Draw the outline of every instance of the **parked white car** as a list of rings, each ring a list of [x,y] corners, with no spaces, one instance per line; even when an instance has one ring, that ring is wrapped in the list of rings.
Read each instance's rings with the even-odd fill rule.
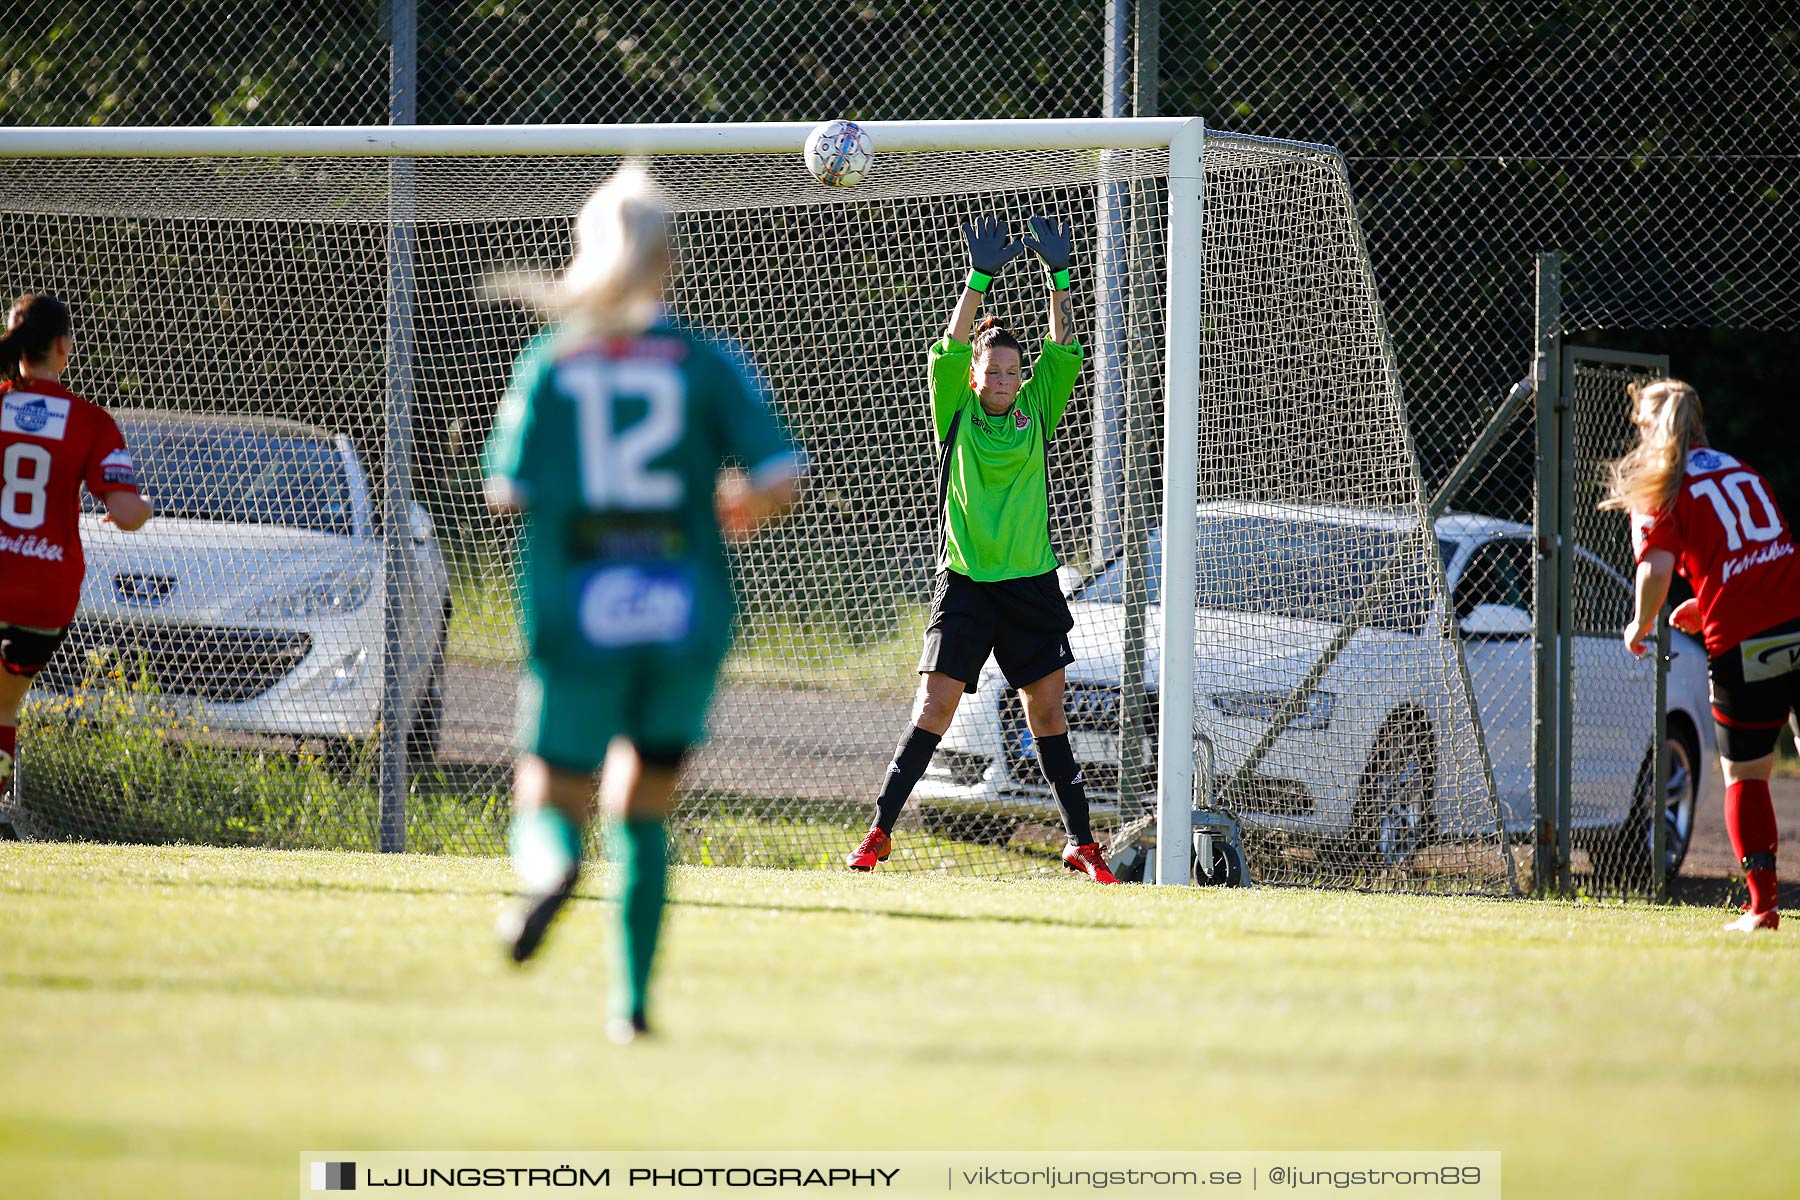
[[[1491,831],[1493,819],[1476,805],[1447,805],[1451,768],[1441,719],[1460,709],[1443,684],[1457,672],[1441,595],[1414,595],[1382,607],[1377,619],[1356,632],[1304,708],[1232,797],[1230,808],[1248,826],[1280,831],[1327,851],[1349,848],[1398,864],[1431,842]],[[1203,504],[1198,529],[1200,596],[1196,616],[1195,721],[1211,744],[1213,779],[1233,779],[1275,715],[1340,629],[1358,597],[1414,525],[1410,518],[1364,510],[1247,504]],[[1506,832],[1522,838],[1532,825],[1532,530],[1483,515],[1449,514],[1434,527],[1492,765]],[[1625,653],[1619,637],[1633,610],[1630,584],[1587,551],[1579,549],[1575,575],[1573,826],[1579,842],[1596,847],[1648,838],[1649,803],[1642,796],[1652,738],[1653,664]],[[1019,703],[990,659],[976,694],[965,698],[917,792],[928,823],[1003,838],[1020,819],[1053,819],[1053,799],[1043,783]],[[1122,562],[1113,562],[1072,590],[1076,661],[1067,671],[1070,737],[1097,812],[1116,811],[1125,606]],[[1705,764],[1715,752],[1704,651],[1696,640],[1676,632],[1667,695],[1671,773],[1664,811],[1671,875],[1686,854]],[[1144,676],[1149,706],[1139,753],[1152,760],[1161,622],[1159,537],[1151,540]]]
[[[116,414],[158,515],[139,532],[127,534],[104,522],[92,503],[80,519],[87,565],[78,615],[65,646],[41,678],[49,687],[74,688],[102,662],[146,669],[170,704],[200,713],[209,729],[325,739],[332,750],[376,730],[381,704],[386,564],[370,482],[348,437],[285,420],[127,411]],[[415,762],[434,756],[441,724],[443,655],[450,610],[448,574],[427,513],[415,503],[409,514],[397,642],[414,678],[418,713],[411,741]]]

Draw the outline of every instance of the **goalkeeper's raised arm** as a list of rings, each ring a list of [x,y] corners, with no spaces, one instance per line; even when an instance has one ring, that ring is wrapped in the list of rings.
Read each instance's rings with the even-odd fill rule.
[[[1010,240],[1008,223],[1004,218],[980,217],[963,225],[963,233],[968,247],[969,269],[965,285],[946,332],[951,342],[968,343],[977,310],[993,282],[1027,248],[1021,243]]]
[[[1050,218],[1034,216],[1028,221],[1033,236],[1022,239],[1024,246],[1032,251],[1043,264],[1049,291],[1049,340],[1062,345],[1073,345],[1075,341],[1073,307],[1070,289],[1070,272],[1072,261],[1072,235],[1068,221],[1059,223]]]
[[[1081,773],[1069,743],[1063,708],[1064,670],[1074,659],[1067,639],[1074,622],[1056,577],[1057,561],[1049,538],[1047,452],[1078,379],[1082,356],[1074,335],[1069,285],[1073,243],[1068,223],[1034,215],[1029,238],[1012,242],[1006,220],[987,215],[962,227],[968,249],[968,274],[944,335],[929,351],[930,388],[934,433],[940,447],[941,540],[931,617],[918,670],[922,676],[911,727],[901,740],[878,798],[873,826],[846,862],[852,870],[869,871],[890,855],[892,827],[953,718],[964,691],[973,691],[991,653],[1009,684],[1020,691],[1044,776],[1055,792],[1069,839],[1062,859],[1072,869],[1101,882],[1113,882],[1094,840]],[[1022,381],[1022,342],[996,318],[974,319],[984,297],[1002,271],[1029,248],[1045,266],[1050,300],[1048,333],[1028,382]]]

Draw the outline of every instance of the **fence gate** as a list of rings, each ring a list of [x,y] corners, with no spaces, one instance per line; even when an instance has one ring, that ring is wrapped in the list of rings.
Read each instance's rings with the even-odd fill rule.
[[[1666,697],[1671,648],[1666,630],[1659,630],[1657,652],[1635,659],[1621,646],[1621,633],[1633,615],[1635,564],[1626,514],[1599,511],[1606,465],[1636,444],[1630,414],[1632,385],[1668,374],[1668,356],[1564,345],[1558,354],[1556,520],[1560,553],[1554,556],[1557,767],[1554,790],[1559,890],[1661,897],[1669,870],[1679,866],[1691,834],[1699,782],[1698,745],[1685,721],[1668,721]],[[1701,657],[1697,646],[1682,637],[1673,652]]]
[[[1599,510],[1606,463],[1628,451],[1637,437],[1629,419],[1633,384],[1668,375],[1668,357],[1563,344],[1560,255],[1544,253],[1538,260],[1538,309],[1533,681],[1534,884],[1537,890],[1662,897],[1669,871],[1685,856],[1699,790],[1699,744],[1689,721],[1669,722],[1666,701],[1671,653],[1691,654],[1704,666],[1699,646],[1682,636],[1673,648],[1665,617],[1659,619],[1655,653],[1635,659],[1621,646],[1621,633],[1633,615],[1635,564],[1627,516]]]

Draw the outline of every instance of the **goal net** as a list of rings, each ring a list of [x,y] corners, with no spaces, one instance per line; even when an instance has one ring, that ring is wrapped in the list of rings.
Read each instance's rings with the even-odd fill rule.
[[[936,562],[937,496],[923,357],[959,294],[966,262],[959,225],[977,214],[1061,214],[1076,229],[1078,329],[1088,359],[1068,415],[1047,446],[1052,538],[1074,594],[1066,712],[1101,837],[1124,853],[1153,810],[1159,769],[1165,463],[1194,464],[1165,446],[1165,408],[1165,354],[1199,347],[1196,521],[1171,544],[1196,552],[1192,735],[1167,739],[1195,763],[1194,803],[1236,820],[1255,880],[1503,891],[1510,874],[1456,630],[1443,617],[1449,547],[1428,523],[1387,338],[1340,159],[1327,149],[1209,134],[1202,230],[1170,232],[1169,150],[1106,144],[1097,122],[1091,146],[1024,150],[883,150],[861,187],[817,187],[792,153],[649,154],[648,167],[677,207],[674,312],[743,343],[811,466],[797,510],[736,553],[744,609],[703,748],[691,759],[673,831],[685,863],[835,868],[859,835],[909,715]],[[481,502],[480,456],[510,364],[541,319],[495,294],[502,274],[558,271],[571,252],[571,217],[622,160],[611,154],[378,157],[260,154],[212,157],[0,158],[1,285],[64,297],[77,322],[68,385],[117,413],[160,516],[134,535],[83,517],[89,575],[67,645],[30,695],[11,819],[35,836],[489,853],[503,848],[519,649],[510,568],[516,531]],[[888,868],[1027,874],[1055,870],[1062,832],[1020,704],[989,664],[905,812]],[[1039,274],[1017,265],[985,303],[1022,334],[1029,363],[1047,326]],[[1197,325],[1165,327],[1171,273],[1200,269],[1205,292]]]

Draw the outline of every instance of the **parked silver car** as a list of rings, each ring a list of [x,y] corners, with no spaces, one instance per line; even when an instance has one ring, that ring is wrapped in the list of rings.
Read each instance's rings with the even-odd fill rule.
[[[79,613],[64,648],[41,678],[50,687],[74,688],[100,659],[146,669],[170,704],[201,714],[208,728],[323,739],[333,748],[374,733],[379,719],[385,641],[383,611],[388,562],[369,479],[349,438],[290,420],[127,411],[116,414],[158,515],[140,532],[127,536],[103,521],[97,505],[81,517],[87,567]],[[451,602],[448,575],[428,514],[415,503],[406,514],[403,603],[398,614],[398,645],[418,670],[412,751],[416,761],[435,756],[442,716],[442,673]]]

